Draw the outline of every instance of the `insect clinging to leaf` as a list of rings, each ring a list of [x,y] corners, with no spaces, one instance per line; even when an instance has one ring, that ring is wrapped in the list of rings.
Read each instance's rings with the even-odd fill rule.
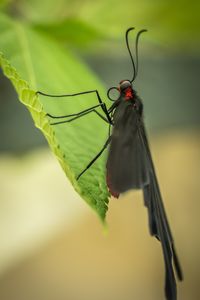
[[[129,45],[129,33],[135,28],[129,28],[126,32],[125,38],[133,69],[133,75],[130,80],[126,79],[121,81],[117,87],[111,87],[107,93],[108,99],[112,101],[112,104],[109,108],[101,98],[98,90],[90,90],[73,94],[53,95],[38,91],[37,94],[49,97],[73,97],[85,94],[96,94],[98,102],[93,106],[80,112],[68,115],[58,116],[47,114],[49,118],[56,120],[51,123],[53,126],[70,122],[86,116],[93,112],[105,122],[109,125],[109,135],[102,148],[77,177],[78,181],[84,174],[95,162],[108,147],[108,153],[107,162],[105,167],[106,171],[106,180],[108,189],[113,196],[118,198],[120,194],[132,189],[140,189],[143,191],[144,203],[148,211],[150,234],[158,239],[161,244],[164,258],[165,268],[165,294],[167,300],[177,300],[177,294],[174,268],[179,280],[183,279],[182,272],[175,248],[174,241],[166,214],[155,170],[151,154],[143,119],[143,106],[142,102],[133,86],[134,81],[138,73],[138,45],[139,39],[142,33],[146,32],[146,30],[140,30],[137,34],[135,42],[135,55],[136,59],[135,62]],[[111,94],[112,90],[117,90],[119,94],[117,99],[112,99]],[[96,109],[101,107],[101,113]]]

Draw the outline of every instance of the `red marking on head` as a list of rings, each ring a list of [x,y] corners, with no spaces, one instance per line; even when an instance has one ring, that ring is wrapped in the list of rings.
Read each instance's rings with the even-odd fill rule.
[[[129,100],[133,98],[133,91],[131,87],[128,87],[125,91],[125,100]]]

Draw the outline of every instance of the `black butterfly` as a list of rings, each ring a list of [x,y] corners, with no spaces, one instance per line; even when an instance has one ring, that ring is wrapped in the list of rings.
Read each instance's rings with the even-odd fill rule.
[[[92,160],[87,166],[77,177],[78,180],[93,164],[109,145],[109,151],[106,167],[107,173],[106,179],[108,188],[111,194],[115,197],[119,197],[120,194],[132,189],[143,189],[144,203],[148,210],[150,233],[158,239],[161,243],[164,257],[166,278],[165,276],[165,294],[167,300],[177,300],[176,282],[173,267],[174,266],[179,280],[184,279],[175,249],[174,242],[169,225],[163,203],[154,167],[147,137],[143,120],[143,105],[135,90],[133,89],[132,84],[136,77],[138,72],[138,46],[139,36],[147,30],[140,30],[136,37],[136,65],[134,62],[132,54],[130,50],[128,39],[128,33],[135,28],[129,28],[126,32],[126,44],[131,58],[133,69],[133,76],[132,80],[122,80],[118,87],[111,87],[106,94],[113,103],[110,108],[107,108],[105,103],[101,99],[97,90],[87,91],[69,95],[52,95],[37,91],[38,94],[51,97],[61,97],[74,96],[91,93],[96,93],[99,104],[78,113],[64,116],[55,116],[47,114],[51,119],[62,119],[51,124],[56,125],[69,122],[93,112],[97,114],[102,119],[109,124],[109,136],[102,149]],[[117,100],[113,100],[110,96],[110,92],[114,89],[118,90],[119,96]],[[95,109],[101,107],[102,113]]]

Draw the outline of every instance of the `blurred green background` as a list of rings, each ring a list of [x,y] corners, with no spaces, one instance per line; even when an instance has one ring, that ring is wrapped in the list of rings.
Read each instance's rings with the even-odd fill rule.
[[[88,300],[115,300],[128,299],[157,300],[163,299],[164,271],[160,245],[157,241],[149,236],[147,214],[140,192],[131,192],[117,200],[111,199],[107,216],[109,228],[106,234],[94,212],[89,208],[75,192],[65,176],[55,158],[51,153],[43,136],[34,126],[29,113],[17,99],[17,94],[8,79],[1,72],[0,77],[0,260],[0,300],[49,300],[53,299]],[[139,74],[134,86],[144,103],[145,120],[149,133],[153,155],[167,211],[185,276],[184,282],[178,285],[178,300],[198,300],[200,296],[199,278],[200,274],[199,202],[200,144],[199,127],[200,123],[199,112],[200,27],[199,14],[200,8],[199,1],[121,1],[103,0],[99,1],[29,0],[0,0],[1,17],[5,15],[32,28],[38,35],[50,38],[66,51],[70,51],[77,56],[77,63],[87,65],[104,84],[105,89],[117,84],[121,79],[130,78],[132,70],[124,41],[125,30],[132,25],[138,29],[147,28],[148,32],[141,38],[139,54]],[[84,85],[84,74],[76,74],[78,83],[81,79]],[[4,35],[0,34],[0,42],[4,43]]]

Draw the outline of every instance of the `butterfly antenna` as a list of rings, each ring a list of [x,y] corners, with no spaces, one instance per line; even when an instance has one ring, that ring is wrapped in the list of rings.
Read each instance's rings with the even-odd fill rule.
[[[131,82],[133,82],[137,76],[138,72],[138,48],[139,38],[142,33],[147,32],[147,31],[148,30],[145,29],[141,30],[137,33],[135,45],[136,61],[136,70],[134,74],[133,79]]]
[[[133,68],[133,79],[129,82],[133,82],[134,78],[135,80],[136,73],[136,69],[134,61],[130,48],[129,44],[128,35],[130,31],[135,29],[136,28],[132,27],[128,29],[127,28],[125,39],[126,37],[126,44],[131,60]]]

